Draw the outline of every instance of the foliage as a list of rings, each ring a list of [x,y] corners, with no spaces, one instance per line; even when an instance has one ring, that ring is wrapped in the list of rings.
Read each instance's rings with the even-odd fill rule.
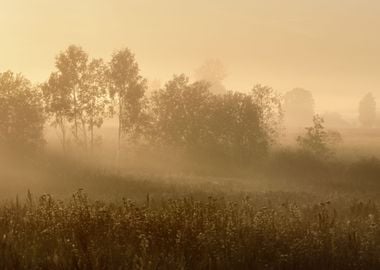
[[[146,204],[138,205],[126,199],[121,203],[92,202],[83,192],[79,191],[66,203],[54,199],[49,195],[44,195],[36,200],[29,193],[26,203],[15,202],[2,204],[0,208],[0,269],[7,269],[312,269],[376,269],[380,267],[379,250],[379,212],[376,204],[372,202],[365,203],[355,202],[343,207],[329,201],[314,205],[307,202],[310,198],[305,199],[299,204],[294,202],[278,203],[268,203],[265,198],[259,199],[247,197],[231,201],[223,198],[214,198],[210,197],[206,200],[196,200],[190,197],[164,201],[158,205],[153,203],[147,195]]]
[[[175,77],[166,84],[164,88],[154,92],[151,99],[153,126],[151,140],[155,141],[159,141],[164,144],[183,147],[200,144],[206,135],[205,125],[208,125],[208,117],[213,109],[210,107],[212,100],[212,95],[208,89],[208,84],[202,82],[190,84],[188,78],[183,74]]]
[[[41,86],[44,95],[46,111],[52,119],[52,125],[60,128],[62,145],[65,151],[66,147],[68,135],[66,129],[67,124],[71,124],[75,141],[87,149],[89,145],[92,150],[94,143],[94,128],[100,128],[104,119],[107,115],[109,101],[108,98],[106,74],[106,67],[101,59],[96,59],[90,60],[86,52],[80,47],[72,45],[63,52],[58,55],[56,59],[56,66],[57,70],[51,74],[49,80]],[[90,135],[86,132],[89,131]]]
[[[122,138],[127,134],[127,138],[135,139],[140,136],[146,125],[147,121],[147,115],[145,114],[146,106],[146,100],[144,96],[147,86],[147,81],[139,73],[139,68],[134,55],[127,47],[125,49],[115,52],[109,64],[108,76],[110,97],[115,103],[117,107],[118,119],[118,154],[120,151]]]
[[[4,145],[9,146],[13,149],[28,150],[32,150],[40,147],[44,143],[43,136],[44,113],[41,94],[37,88],[32,87],[31,83],[21,75],[8,71],[0,74],[0,143]]]
[[[184,75],[176,76],[161,89],[157,89],[149,98],[145,96],[147,81],[141,76],[134,54],[127,48],[114,53],[107,66],[101,59],[90,60],[86,52],[80,47],[72,45],[57,56],[56,63],[57,71],[53,72],[48,80],[42,87],[47,112],[54,126],[60,128],[62,145],[65,151],[68,137],[66,126],[71,125],[75,140],[87,149],[88,143],[93,149],[94,139],[94,128],[100,128],[106,116],[111,116],[116,112],[118,116],[118,160],[120,161],[121,142],[126,139],[133,141],[133,145],[138,145],[142,142],[146,142],[150,145],[173,148],[197,158],[201,163],[205,159],[223,160],[233,164],[249,165],[254,160],[266,154],[270,145],[276,141],[282,118],[281,100],[278,94],[270,87],[256,85],[249,94],[226,92],[222,94],[213,94],[212,88],[216,81],[222,81],[226,73],[218,61],[210,61],[198,71],[207,77],[193,83]]]
[[[261,112],[261,107],[256,103],[251,95],[235,92],[229,92],[225,95],[216,97],[216,102],[214,106],[214,113],[212,117],[211,131],[213,135],[212,142],[217,148],[221,150],[216,153],[225,155],[232,164],[243,166],[247,166],[251,165],[256,161],[264,157],[267,153],[271,142],[268,134],[262,123],[264,115]]]
[[[110,102],[108,92],[106,76],[107,68],[101,59],[94,59],[86,66],[86,72],[83,79],[83,90],[79,92],[78,99],[81,105],[81,120],[83,132],[84,133],[85,145],[87,148],[88,140],[86,130],[90,131],[90,148],[93,149],[94,145],[94,128],[100,128],[102,125],[104,120],[109,114],[109,110]]]
[[[83,108],[79,97],[85,90],[83,86],[84,80],[85,75],[86,77],[86,72],[88,60],[88,55],[82,48],[77,46],[72,45],[67,48],[67,50],[60,53],[56,58],[56,62],[55,64],[59,74],[62,85],[60,87],[68,89],[64,92],[69,96],[64,101],[70,101],[68,105],[69,109],[67,117],[70,122],[73,121],[73,132],[74,138],[77,142],[82,143],[80,137],[79,133],[80,125],[80,120],[82,113]]]
[[[246,94],[235,92],[228,92],[223,95],[215,95],[209,90],[210,85],[204,81],[191,83],[185,75],[176,76],[166,84],[164,88],[153,93],[151,100],[152,112],[151,132],[150,136],[152,141],[159,144],[179,148],[192,155],[197,159],[222,160],[245,166],[250,164],[267,153],[270,145],[274,140],[280,112],[276,107],[280,103],[271,88],[258,86],[254,88],[252,94]]]
[[[283,117],[282,98],[272,87],[265,86],[258,84],[253,87],[252,92],[253,101],[258,107],[260,111],[261,117],[261,126],[265,131],[270,141],[273,143],[278,139],[279,133],[281,130],[281,126],[283,123]]]
[[[66,151],[67,137],[67,129],[66,125],[68,124],[71,107],[70,104],[70,93],[68,88],[64,86],[62,78],[57,72],[53,72],[47,82],[41,85],[41,90],[42,89],[45,107],[45,112],[50,119],[53,127],[59,128],[61,135],[61,143],[64,151]]]
[[[337,132],[330,132],[326,131],[323,124],[324,122],[323,118],[316,114],[313,118],[313,126],[306,128],[307,133],[303,136],[298,136],[297,141],[299,145],[304,151],[309,152],[317,156],[322,157],[327,157],[333,154],[331,146],[338,143],[342,141],[340,134]]]

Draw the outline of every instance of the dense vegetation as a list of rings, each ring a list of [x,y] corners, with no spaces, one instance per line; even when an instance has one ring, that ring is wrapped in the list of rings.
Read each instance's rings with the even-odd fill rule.
[[[282,103],[279,94],[268,86],[256,85],[247,93],[232,91],[222,91],[212,92],[223,76],[223,71],[216,71],[213,77],[207,67],[199,70],[208,77],[192,83],[186,75],[176,75],[163,86],[152,90],[147,95],[147,80],[142,77],[134,55],[128,48],[115,52],[108,63],[102,59],[93,59],[80,47],[72,45],[57,55],[55,63],[56,70],[52,72],[48,80],[42,84],[34,86],[21,75],[16,75],[9,71],[0,74],[0,100],[7,106],[2,106],[2,120],[0,124],[0,143],[5,144],[19,136],[18,145],[30,144],[42,146],[44,140],[43,127],[50,123],[56,130],[62,145],[63,152],[92,152],[100,140],[96,132],[106,119],[114,119],[117,134],[117,162],[122,163],[122,152],[130,152],[132,148],[147,149],[152,152],[160,151],[183,157],[196,165],[212,159],[211,167],[232,166],[247,167],[266,156],[273,144],[277,141],[282,121]],[[20,91],[28,102],[22,100],[18,102]],[[24,114],[15,115],[16,111]]]
[[[226,90],[222,83],[226,75],[221,63],[217,61],[207,63],[196,71],[197,81],[192,82],[185,74],[175,75],[162,86],[148,87],[149,82],[142,76],[134,54],[127,48],[114,52],[108,62],[102,59],[92,59],[81,47],[72,45],[58,54],[55,60],[55,69],[44,84],[34,85],[23,76],[9,71],[0,73],[0,147],[10,146],[10,153],[16,150],[41,150],[44,144],[44,130],[49,124],[55,128],[64,153],[94,153],[101,143],[101,138],[99,130],[107,119],[113,121],[114,131],[117,136],[117,144],[113,152],[119,167],[124,167],[126,156],[139,155],[141,159],[157,155],[164,159],[172,159],[183,160],[193,172],[214,173],[221,168],[232,171],[257,167],[272,151],[274,146],[278,146],[284,133],[284,123],[288,126],[308,127],[305,136],[299,136],[297,141],[302,151],[308,152],[323,158],[334,155],[331,146],[342,140],[339,133],[326,130],[323,117],[315,115],[313,98],[310,91],[298,88],[289,91],[283,97],[271,87],[258,84],[253,86],[251,90],[243,92]],[[376,103],[372,95],[368,93],[359,105],[359,119],[364,126],[371,127],[375,119]],[[339,122],[339,116],[329,115],[327,127],[332,118]],[[303,132],[298,129],[298,136]]]
[[[26,202],[3,203],[0,209],[0,269],[7,269],[378,269],[380,265],[379,252],[380,244],[379,215],[377,205],[372,202],[351,202],[343,199],[312,205],[310,196],[292,195],[296,203],[286,202],[288,195],[280,193],[246,196],[232,200],[215,197],[204,199],[195,199],[190,197],[152,202],[147,195],[145,203],[138,205],[126,199],[118,203],[105,203],[97,201],[90,201],[80,190],[68,201],[64,202],[54,199],[46,194],[35,200],[29,193]]]
[[[57,195],[53,197],[48,194],[33,196],[29,193],[24,201],[23,197],[0,202],[0,269],[377,269],[380,265],[379,255],[380,239],[378,203],[380,162],[375,159],[368,159],[346,164],[330,162],[302,152],[295,153],[281,152],[265,163],[259,174],[249,178],[220,178],[188,176],[123,176],[85,166],[78,166],[76,162],[50,158],[46,161],[35,165],[50,173],[44,183],[29,185],[34,189],[38,189],[39,193],[49,191]],[[68,197],[78,187],[83,187],[89,197],[81,190]]]

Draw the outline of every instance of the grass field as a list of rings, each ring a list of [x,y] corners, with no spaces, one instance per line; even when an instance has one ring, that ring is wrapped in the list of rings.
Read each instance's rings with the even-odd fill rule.
[[[92,201],[83,191],[78,191],[71,198],[64,201],[54,199],[49,194],[35,198],[29,193],[25,199],[1,204],[0,210],[0,269],[7,269],[380,269],[380,223],[378,209],[375,202],[360,202],[348,197],[337,197],[330,201],[315,204],[320,198],[301,193],[293,194],[279,192],[250,194],[226,198],[222,196],[205,197],[201,196],[196,199],[190,196],[176,199],[165,199],[153,200],[147,195],[144,202],[136,203],[127,199],[121,199],[117,202]]]
[[[51,156],[38,160],[28,160],[13,167],[3,165],[1,178],[0,227],[0,269],[380,269],[380,217],[378,209],[380,164],[376,158],[360,160],[351,163],[318,160],[292,152],[282,152],[271,158],[260,169],[249,174],[231,177],[204,176],[193,174],[161,174],[115,172],[110,169]]]

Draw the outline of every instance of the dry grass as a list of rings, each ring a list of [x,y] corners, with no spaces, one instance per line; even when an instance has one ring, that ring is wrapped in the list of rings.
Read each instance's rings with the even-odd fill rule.
[[[117,203],[91,202],[83,192],[79,191],[69,201],[63,202],[46,195],[34,200],[30,194],[25,202],[16,201],[2,204],[0,210],[0,269],[380,269],[380,223],[378,210],[374,203],[347,202],[311,204],[306,197],[296,203],[277,203],[287,198],[279,198],[273,203],[267,196],[235,199],[213,198],[198,200],[189,197],[152,203],[148,195],[145,203],[137,205],[127,200]]]

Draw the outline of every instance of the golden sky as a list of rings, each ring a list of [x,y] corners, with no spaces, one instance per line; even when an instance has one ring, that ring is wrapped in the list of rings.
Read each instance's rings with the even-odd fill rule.
[[[358,99],[370,90],[380,98],[380,0],[196,0],[16,0],[0,0],[0,72],[9,69],[24,74],[35,82],[43,82],[53,69],[55,55],[70,44],[80,45],[93,56],[107,58],[116,49],[127,46],[136,53],[143,75],[150,79],[159,79],[164,82],[174,73],[192,74],[195,68],[208,58],[218,58],[226,65],[229,75],[225,83],[229,89],[246,91],[255,83],[268,84],[281,91],[286,91],[296,87],[302,87],[313,91],[319,110],[339,110],[345,113],[356,112]]]

